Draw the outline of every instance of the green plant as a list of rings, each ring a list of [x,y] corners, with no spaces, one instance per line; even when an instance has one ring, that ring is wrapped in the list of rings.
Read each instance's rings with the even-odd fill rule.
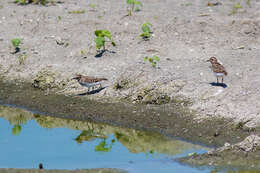
[[[140,11],[141,6],[142,8],[142,3],[140,1],[134,0],[126,0],[127,5],[129,6],[128,9],[128,15],[131,16],[133,11]]]
[[[158,56],[148,57],[146,56],[144,59],[145,63],[147,60],[152,64],[152,67],[156,67],[158,61],[159,63],[160,59]]]
[[[95,32],[95,36],[96,36],[94,40],[96,44],[96,49],[99,50],[103,47],[103,51],[107,50],[105,48],[105,43],[109,41],[110,43],[111,41],[112,46],[116,46],[116,45],[111,36],[111,33],[107,30],[96,30]],[[108,41],[106,39],[107,37]]]
[[[74,11],[70,11],[67,13],[72,14],[82,14],[86,12],[85,10],[76,10]]]
[[[236,3],[233,7],[232,12],[228,15],[232,15],[238,12],[236,11],[241,8],[243,8],[240,3],[239,1],[238,3]]]
[[[21,42],[22,39],[19,38],[15,38],[11,40],[12,44],[13,45],[15,49],[19,48],[19,46]]]
[[[142,29],[143,33],[139,35],[145,40],[148,40],[151,36],[151,32],[150,27],[153,25],[151,23],[147,22],[142,25]]]
[[[26,58],[27,60],[27,55],[25,54],[26,55],[22,55],[18,56],[18,59],[19,65],[24,65],[25,63]]]
[[[95,4],[89,4],[90,8],[94,9],[95,8]]]
[[[11,42],[15,50],[14,54],[15,53],[16,53],[20,51],[19,45],[21,44],[22,39],[18,38],[15,38],[11,40]]]

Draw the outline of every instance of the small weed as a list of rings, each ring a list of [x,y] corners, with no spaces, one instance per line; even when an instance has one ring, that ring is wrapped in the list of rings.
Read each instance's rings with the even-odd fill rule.
[[[131,16],[133,15],[131,14],[135,11],[140,11],[140,8],[143,6],[141,2],[136,0],[126,0],[126,2],[128,6],[128,15]]]
[[[238,3],[236,3],[233,7],[232,11],[229,15],[229,16],[234,14],[238,12],[236,11],[241,8],[243,8],[240,3],[239,1]]]
[[[95,4],[89,4],[90,8],[94,9],[95,8]]]
[[[32,3],[38,4],[45,5],[50,2],[47,0],[15,0],[15,3],[22,5],[26,5]]]
[[[235,7],[233,8],[237,9],[242,8],[241,4],[239,2],[233,6]]]
[[[152,67],[156,67],[158,61],[159,63],[160,59],[158,56],[148,57],[146,56],[144,59],[145,63],[147,60],[152,64]]]
[[[26,58],[27,60],[27,55],[25,54],[26,55],[22,55],[18,56],[18,59],[19,65],[24,65],[25,63]]]
[[[250,6],[251,6],[251,0],[247,0],[247,5]]]
[[[151,23],[147,22],[142,25],[142,29],[143,33],[139,35],[145,40],[149,40],[149,39],[151,36],[151,32],[150,27],[153,25]]]
[[[102,51],[104,52],[106,50],[105,47],[105,43],[107,42],[111,42],[112,46],[116,46],[116,45],[111,36],[111,33],[107,30],[96,30],[95,32],[95,36],[96,36],[94,40],[96,44],[96,50],[99,51],[102,47],[103,49]],[[106,39],[107,37],[108,41]]]
[[[85,50],[81,50],[80,52],[81,56],[85,56],[86,55],[86,51]]]
[[[74,11],[70,11],[67,13],[72,14],[83,14],[87,11],[83,10],[76,10]]]
[[[58,20],[60,21],[62,19],[61,16],[58,16]]]
[[[183,5],[185,6],[191,6],[193,4],[190,2],[188,2]]]
[[[11,42],[15,50],[14,54],[15,53],[16,53],[20,51],[19,45],[21,44],[22,39],[18,38],[15,38],[11,40]]]

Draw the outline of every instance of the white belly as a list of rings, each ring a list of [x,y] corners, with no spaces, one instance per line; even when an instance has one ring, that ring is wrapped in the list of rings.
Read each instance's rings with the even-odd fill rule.
[[[90,83],[81,83],[81,82],[79,83],[83,86],[85,86],[89,88],[94,86],[102,84],[100,83],[102,82]]]
[[[224,73],[215,73],[214,71],[215,76],[219,77],[220,76],[224,76]]]

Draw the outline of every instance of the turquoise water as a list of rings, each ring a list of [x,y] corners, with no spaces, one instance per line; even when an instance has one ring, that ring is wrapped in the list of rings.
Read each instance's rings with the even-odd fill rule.
[[[131,129],[125,129],[116,127],[112,127],[104,124],[96,124],[85,122],[55,118],[39,115],[23,110],[4,106],[0,106],[0,148],[1,152],[0,163],[0,168],[38,168],[39,163],[42,163],[45,169],[76,169],[99,168],[120,168],[128,171],[131,173],[171,173],[175,172],[192,173],[202,173],[210,172],[209,168],[200,169],[191,167],[174,162],[173,158],[184,156],[193,152],[201,153],[207,151],[207,149],[197,145],[174,139],[169,139],[159,134],[144,132]]]

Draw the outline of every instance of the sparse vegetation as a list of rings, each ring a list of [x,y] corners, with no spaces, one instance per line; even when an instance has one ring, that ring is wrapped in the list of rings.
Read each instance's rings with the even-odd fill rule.
[[[94,40],[96,44],[96,50],[99,51],[102,47],[103,49],[102,51],[104,52],[106,50],[105,45],[106,42],[111,42],[112,46],[116,46],[116,45],[111,36],[111,33],[107,30],[96,30],[95,32],[95,36],[96,36]],[[105,39],[107,38],[108,40]]]
[[[18,58],[19,65],[24,65],[25,63],[26,58],[27,60],[27,54],[23,54],[25,55],[19,55]]]
[[[74,11],[70,11],[67,13],[72,14],[83,14],[87,11],[83,10],[76,10]]]
[[[15,3],[22,5],[26,5],[31,3],[45,5],[51,1],[45,0],[15,0]]]
[[[241,8],[243,8],[240,3],[239,1],[238,3],[236,3],[233,7],[232,12],[228,15],[232,15],[238,12],[236,11]]]
[[[143,33],[139,35],[145,40],[149,40],[149,39],[151,36],[151,31],[150,26],[151,28],[152,24],[148,22],[147,22],[142,25],[142,29]]]
[[[95,4],[89,4],[89,7],[93,9],[95,8]]]
[[[158,56],[148,57],[146,56],[144,59],[145,62],[148,61],[152,64],[152,67],[156,67],[158,61],[159,63],[160,59]]]
[[[15,50],[14,54],[15,53],[16,53],[20,51],[20,47],[19,47],[21,43],[22,39],[20,38],[15,38],[11,40],[11,42]]]
[[[126,2],[128,6],[127,10],[128,8],[128,15],[131,16],[133,15],[131,14],[135,11],[140,11],[140,8],[143,6],[141,2],[136,0],[126,0]]]

